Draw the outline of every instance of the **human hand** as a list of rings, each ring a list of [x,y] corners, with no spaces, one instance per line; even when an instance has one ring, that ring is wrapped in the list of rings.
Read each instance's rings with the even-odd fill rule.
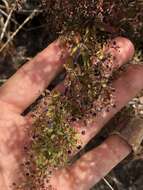
[[[25,109],[31,105],[40,95],[43,91],[50,83],[60,70],[68,57],[68,52],[61,47],[59,41],[57,41],[52,43],[49,47],[44,50],[33,59],[18,70],[0,89],[0,165],[0,190],[8,190],[15,189],[15,184],[23,178],[20,165],[22,159],[26,153],[24,147],[28,140],[27,132],[31,125],[31,120],[29,117],[21,115]],[[115,166],[131,152],[131,146],[120,137],[116,135],[112,135],[98,147],[87,153],[72,165],[66,168],[61,169],[53,174],[50,183],[54,189],[59,190],[85,190],[89,189],[110,171]],[[98,133],[103,126],[131,99],[143,88],[143,65],[131,65],[121,77],[112,83],[115,89],[116,108],[111,108],[109,112],[105,114],[102,112],[94,118],[94,123],[90,124],[90,126],[86,127],[81,123],[74,126],[80,136],[83,146],[94,136]],[[113,54],[115,67],[120,66],[129,61],[132,57],[134,53],[134,48],[131,42],[124,38],[119,37],[115,39],[120,49],[118,52],[109,46],[108,50]],[[84,136],[82,133],[83,129],[85,132]]]

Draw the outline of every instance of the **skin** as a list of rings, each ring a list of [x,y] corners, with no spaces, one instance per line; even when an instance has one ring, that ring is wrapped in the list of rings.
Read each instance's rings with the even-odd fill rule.
[[[25,153],[23,147],[28,141],[27,132],[30,127],[31,129],[31,120],[30,116],[22,116],[23,111],[33,103],[50,83],[60,70],[68,57],[68,51],[60,45],[59,41],[55,41],[32,60],[20,68],[0,89],[0,190],[13,190],[11,184],[16,181],[16,182],[21,180],[22,174],[20,167],[20,163]],[[130,145],[117,135],[112,135],[105,140],[101,145],[89,152],[83,156],[71,166],[62,169],[53,174],[50,183],[56,190],[88,190],[103,177],[132,151]],[[105,114],[104,110],[94,118],[94,122],[90,123],[87,130],[81,121],[80,123],[73,123],[73,125],[79,133],[83,146],[94,136],[98,133],[103,126],[143,88],[143,65],[133,65],[128,68],[117,80],[112,83],[115,88],[116,108],[113,108]],[[114,63],[115,67],[118,67],[127,62],[131,59],[134,53],[134,45],[126,38],[119,37],[115,39],[120,48],[120,51],[116,51],[110,46],[106,48],[105,52],[110,51],[115,56]],[[86,132],[84,136],[81,133],[84,128]],[[58,86],[59,90],[64,89],[62,85]]]

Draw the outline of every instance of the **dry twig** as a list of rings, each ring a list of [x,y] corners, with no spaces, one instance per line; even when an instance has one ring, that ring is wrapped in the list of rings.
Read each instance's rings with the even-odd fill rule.
[[[17,34],[23,27],[28,21],[29,23],[29,19],[30,20],[34,17],[37,12],[37,9],[34,9],[33,11],[24,21],[16,30],[10,37],[2,47],[1,46],[0,52],[2,52],[7,46],[14,38]]]
[[[16,5],[14,5],[11,10],[8,16],[6,21],[2,30],[2,32],[0,36],[0,42],[1,42],[4,36],[8,25],[11,18],[11,17]]]
[[[7,11],[9,10],[9,5],[7,1],[8,0],[1,0],[4,4]]]
[[[6,12],[1,9],[1,6],[0,9],[0,13],[2,14],[6,17],[10,16],[6,13]],[[10,19],[11,21],[17,25],[18,25],[18,23],[15,19],[11,18]]]
[[[104,178],[103,179],[103,180],[111,190],[114,190],[110,183]]]

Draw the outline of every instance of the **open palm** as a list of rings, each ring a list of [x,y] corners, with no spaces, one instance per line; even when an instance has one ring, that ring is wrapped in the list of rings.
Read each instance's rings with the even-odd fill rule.
[[[24,111],[27,108],[35,101],[54,78],[58,74],[68,57],[68,51],[61,46],[59,41],[54,42],[39,54],[32,60],[20,68],[0,89],[0,190],[10,190],[15,189],[15,183],[19,182],[23,178],[20,165],[22,159],[26,153],[24,147],[29,141],[27,134],[28,129],[32,127],[31,122],[31,118],[26,116],[21,115]],[[98,147],[87,153],[72,165],[62,169],[53,174],[50,183],[53,189],[60,190],[85,190],[89,189],[111,170],[115,166],[131,152],[131,147],[120,137],[116,135],[112,135]],[[143,65],[131,65],[122,76],[113,83],[115,90],[116,108],[111,108],[110,112],[107,113],[101,112],[88,127],[83,126],[83,124],[73,125],[80,135],[83,146],[94,136],[98,133],[103,126],[131,99],[143,88]],[[111,47],[108,47],[108,51],[112,52],[114,59],[114,67],[118,67],[127,62],[131,59],[134,53],[134,48],[132,43],[127,39],[120,37],[113,40],[116,41],[121,51],[117,51]],[[83,129],[87,131],[84,136],[82,133]]]

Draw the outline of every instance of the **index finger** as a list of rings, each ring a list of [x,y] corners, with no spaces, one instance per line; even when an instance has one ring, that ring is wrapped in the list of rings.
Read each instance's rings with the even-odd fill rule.
[[[51,44],[34,58],[34,59],[24,65],[0,88],[0,102],[4,102],[9,105],[10,105],[15,108],[16,112],[21,113],[31,104],[39,97],[42,92],[49,84],[61,69],[65,61],[68,56],[68,52],[61,44],[59,39]]]

